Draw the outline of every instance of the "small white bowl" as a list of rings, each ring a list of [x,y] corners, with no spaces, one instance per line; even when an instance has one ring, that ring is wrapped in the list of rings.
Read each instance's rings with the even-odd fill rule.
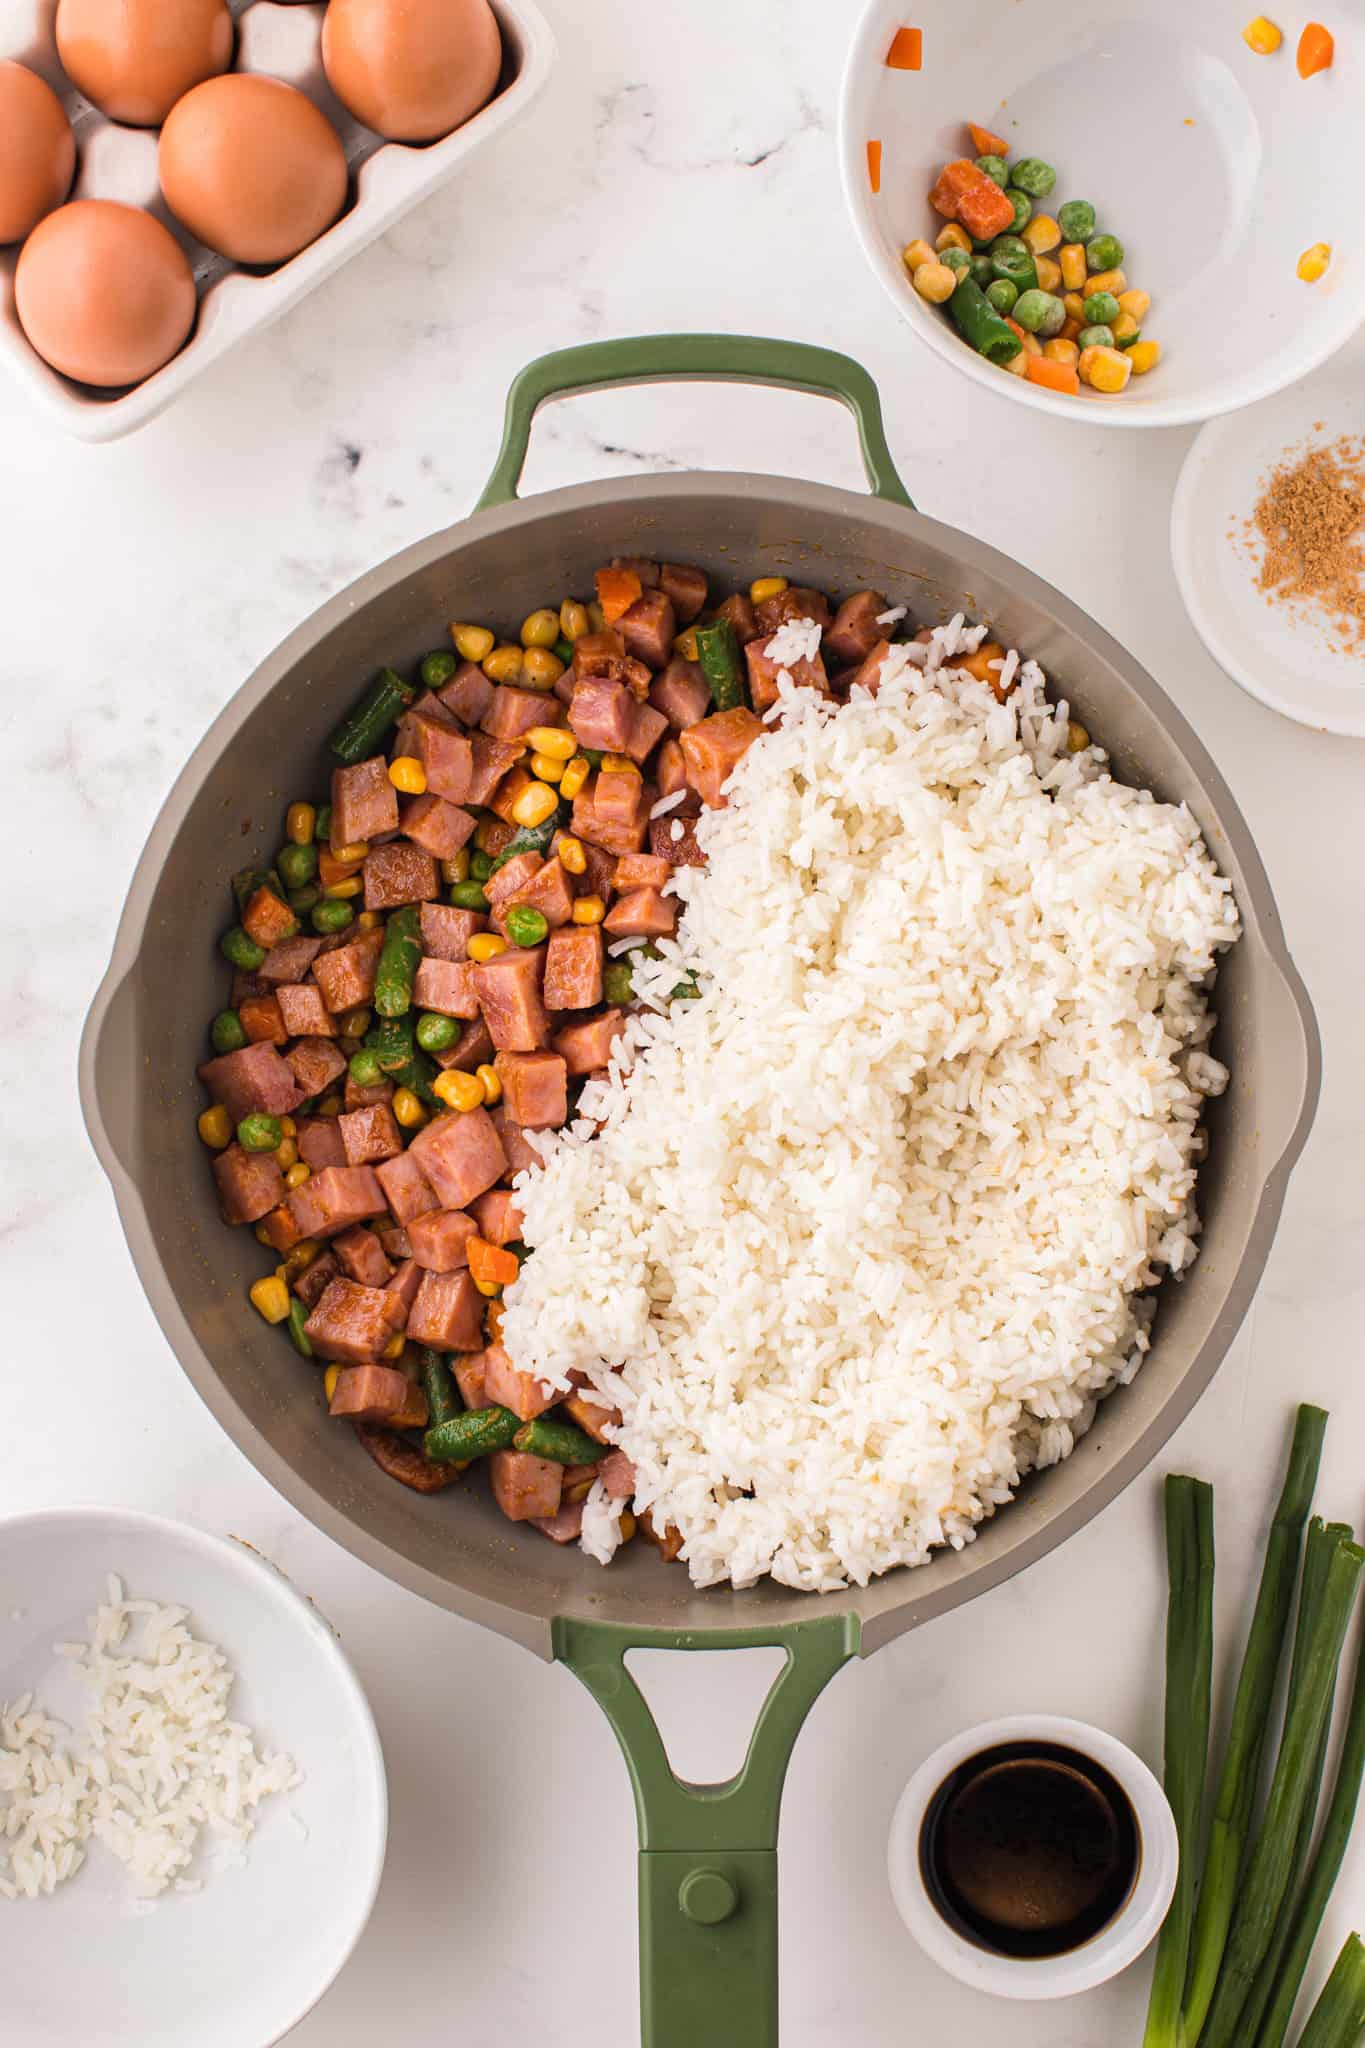
[[[1341,18],[1332,68],[1304,81],[1295,68],[1298,19],[1283,18],[1285,42],[1270,58],[1254,54],[1240,37],[1249,9],[1199,8],[1183,0],[1053,0],[1047,9],[983,0],[871,0],[853,40],[842,90],[839,149],[844,189],[855,232],[874,271],[917,336],[976,383],[1059,418],[1127,428],[1187,423],[1236,409],[1287,386],[1323,361],[1365,321],[1365,277],[1358,192],[1359,109],[1365,102],[1365,35]],[[926,196],[943,162],[966,154],[967,119],[1003,134],[1016,154],[1041,156],[1060,172],[1052,203],[1083,196],[1096,205],[1100,225],[1125,243],[1127,278],[1153,297],[1144,331],[1162,343],[1162,361],[1116,396],[1055,394],[989,364],[963,342],[941,309],[916,297],[900,257],[903,246],[942,227]],[[904,24],[921,28],[922,60],[918,71],[887,68],[895,30]],[[1330,242],[1335,256],[1327,277],[1310,287],[1295,276],[1298,257],[1316,242]],[[881,191],[872,190],[866,146],[881,141]]]
[[[1271,600],[1256,587],[1260,553],[1243,528],[1271,471],[1295,451],[1365,434],[1365,353],[1355,347],[1311,378],[1233,420],[1210,423],[1195,439],[1183,464],[1171,508],[1171,551],[1175,575],[1190,618],[1212,656],[1233,680],[1263,704],[1302,724],[1340,735],[1365,738],[1365,652],[1340,652],[1329,624],[1307,604]]]
[[[1147,1766],[1125,1745],[1098,1729],[1072,1719],[1047,1715],[1017,1715],[982,1724],[943,1743],[912,1776],[895,1809],[888,1843],[888,1869],[894,1900],[905,1924],[925,1952],[947,1972],[974,1989],[1009,1999],[1038,2001],[1065,1998],[1105,1983],[1136,1960],[1157,1934],[1173,1897],[1179,1860],[1176,1826],[1163,1790]],[[1033,1959],[1010,1958],[977,1946],[951,1928],[924,1885],[919,1852],[922,1827],[936,1793],[953,1771],[970,1759],[1000,1745],[1021,1742],[1047,1743],[1075,1750],[1103,1766],[1127,1793],[1140,1833],[1140,1866],[1129,1896],[1114,1918],[1089,1941],[1063,1955]]]
[[[201,1892],[163,1892],[151,1913],[137,1913],[132,1879],[98,1843],[81,1869],[49,1898],[0,1902],[0,1974],[5,2048],[176,2048],[270,2048],[299,2022],[336,1978],[368,1920],[383,1869],[387,1827],[386,1779],[376,1728],[360,1685],[328,1622],[252,1549],[159,1518],[113,1509],[79,1508],[0,1520],[0,1702],[32,1690],[60,1718],[78,1714],[85,1690],[52,1651],[54,1641],[83,1639],[111,1571],[124,1579],[128,1595],[188,1606],[195,1633],[222,1647],[238,1675],[228,1710],[253,1728],[259,1747],[289,1753],[305,1775],[301,1786],[262,1803],[244,1867],[204,1871]]]

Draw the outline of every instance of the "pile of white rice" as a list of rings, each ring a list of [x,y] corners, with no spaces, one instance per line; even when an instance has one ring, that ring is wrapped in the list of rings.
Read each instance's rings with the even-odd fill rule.
[[[1067,1456],[1103,1394],[1140,1367],[1155,1283],[1196,1256],[1193,1197],[1202,1101],[1228,1079],[1207,1048],[1215,957],[1239,935],[1237,909],[1188,812],[1116,783],[1046,691],[1037,664],[1005,656],[1006,704],[949,662],[985,635],[957,618],[925,644],[898,648],[876,699],[859,690],[843,708],[785,684],[769,723],[698,832],[711,864],[676,876],[686,915],[657,962],[635,958],[635,987],[651,1006],[632,1018],[608,1075],[586,1086],[574,1125],[541,1141],[547,1164],[518,1178],[531,1256],[507,1296],[503,1338],[517,1363],[563,1386],[577,1367],[625,1416],[616,1438],[637,1467],[638,1503],[681,1532],[692,1579],[828,1590],[966,1543],[1029,1469]],[[584,1547],[605,1562],[619,1538],[618,1508],[596,1488],[585,1515]],[[685,971],[697,976],[699,1000],[667,1001]]]
[[[260,1801],[302,1781],[291,1758],[258,1753],[251,1730],[227,1716],[234,1673],[221,1650],[190,1635],[185,1608],[125,1598],[122,1584],[112,1575],[88,1642],[55,1645],[94,1693],[78,1745],[72,1745],[67,1728],[26,1695],[11,1704],[0,1703],[0,1896],[11,1900],[49,1895],[81,1866],[92,1837],[109,1848],[135,1878],[138,1898],[148,1902],[173,1882],[178,1891],[198,1890],[201,1879],[184,1876],[204,1828],[214,1837],[216,1865],[241,1864]]]

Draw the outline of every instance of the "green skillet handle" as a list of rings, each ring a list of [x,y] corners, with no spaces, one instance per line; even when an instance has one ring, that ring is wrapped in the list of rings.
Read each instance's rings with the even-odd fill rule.
[[[636,336],[561,350],[532,362],[518,375],[509,392],[502,445],[477,511],[515,499],[534,417],[543,402],[596,388],[648,383],[706,380],[766,384],[835,398],[848,407],[856,420],[867,479],[876,496],[908,508],[913,504],[898,475],[886,442],[877,387],[866,370],[849,356],[832,350],[787,340],[719,334]]]
[[[777,1837],[781,1794],[792,1747],[814,1700],[859,1647],[859,1623],[852,1614],[825,1614],[774,1629],[737,1629],[700,1633],[561,1619],[554,1623],[554,1652],[594,1695],[612,1723],[632,1778],[639,1829],[641,2048],[776,2048],[778,2037],[777,1912]],[[635,1648],[705,1651],[774,1646],[786,1651],[787,1661],[765,1700],[741,1771],[722,1785],[698,1786],[681,1782],[672,1773],[656,1722],[622,1659]]]

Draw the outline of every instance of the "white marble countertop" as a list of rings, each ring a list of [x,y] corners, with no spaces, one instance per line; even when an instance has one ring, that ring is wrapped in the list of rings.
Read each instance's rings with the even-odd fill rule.
[[[606,1722],[570,1676],[391,1587],[303,1522],[246,1463],[189,1389],[141,1294],[78,1114],[76,1042],[140,844],[186,752],[259,659],[316,604],[377,560],[467,512],[491,463],[508,378],[544,348],[618,333],[708,326],[791,335],[849,349],[880,380],[892,449],[924,510],[980,534],[1063,588],[1125,642],[1175,696],[1214,751],[1257,836],[1326,1040],[1323,1103],[1259,1297],[1215,1385],[1161,1459],[1219,1482],[1220,1619],[1237,1626],[1292,1401],[1307,1394],[1335,1410],[1322,1492],[1341,1514],[1360,1517],[1365,1107],[1358,1073],[1365,901],[1360,845],[1361,747],[1288,725],[1241,694],[1205,656],[1182,612],[1167,562],[1168,499],[1189,434],[1064,430],[977,390],[915,345],[864,267],[842,215],[833,153],[834,98],[853,9],[810,0],[698,0],[643,21],[623,0],[543,0],[561,40],[561,67],[536,117],[138,436],[103,450],[63,439],[2,388],[5,747],[12,765],[3,852],[12,882],[0,1022],[8,1167],[0,1249],[11,1304],[0,1451],[0,1513],[71,1502],[122,1502],[250,1538],[314,1596],[339,1628],[374,1702],[388,1758],[394,1811],[387,1873],[372,1924],[342,1979],[295,2036],[301,2048],[363,2048],[401,2033],[410,2045],[534,2038],[578,2048],[635,2035],[634,1839],[627,1780]],[[943,1978],[902,1933],[884,1882],[885,1829],[898,1788],[925,1750],[973,1719],[1035,1707],[1095,1719],[1158,1761],[1163,1579],[1155,1470],[1063,1549],[1019,1579],[845,1673],[817,1706],[795,1755],[784,1812],[784,2043],[801,2048],[981,2037],[1031,2048],[1099,2048],[1140,2039],[1147,1972],[1054,2009],[998,2007]],[[861,486],[853,435],[843,411],[805,398],[690,388],[581,399],[541,419],[527,487],[667,466],[752,467]],[[672,1659],[659,1695],[666,1720],[685,1726],[690,1775],[723,1775],[750,1710],[751,1679],[710,1659]],[[1365,1913],[1365,1839],[1361,1839],[1331,1912],[1331,1948]],[[552,1810],[524,1798],[528,1770],[558,1786]],[[98,1322],[53,1314],[74,1283]]]

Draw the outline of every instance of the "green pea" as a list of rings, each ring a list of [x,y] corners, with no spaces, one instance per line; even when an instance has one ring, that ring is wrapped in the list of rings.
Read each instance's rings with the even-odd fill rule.
[[[470,854],[470,877],[479,883],[487,880],[494,870],[493,856],[476,848]]]
[[[1096,224],[1095,209],[1090,202],[1083,200],[1074,200],[1063,203],[1059,208],[1056,217],[1064,239],[1067,243],[1086,242],[1094,235]]]
[[[1004,189],[1009,181],[1009,171],[1005,159],[996,154],[987,154],[976,158],[976,167],[1000,187]]]
[[[249,1042],[239,1015],[235,1009],[226,1009],[215,1015],[210,1027],[211,1044],[217,1054],[227,1054],[242,1048]]]
[[[423,659],[419,672],[421,682],[430,690],[437,691],[453,678],[459,665],[457,657],[448,650],[437,650]]]
[[[938,261],[960,277],[969,272],[974,258],[963,250],[955,246],[950,246],[939,254]]]
[[[311,913],[311,920],[315,931],[322,935],[331,935],[347,929],[353,920],[354,912],[349,901],[342,899],[324,899],[315,905]]]
[[[1013,316],[1018,324],[1028,331],[1047,339],[1059,333],[1066,318],[1065,308],[1061,299],[1048,292],[1035,288],[1022,293],[1016,303]]]
[[[313,881],[317,873],[319,858],[316,843],[298,845],[290,843],[282,848],[277,857],[276,865],[287,889],[300,889]]]
[[[1008,278],[995,278],[985,287],[985,295],[990,305],[1003,317],[1011,314],[1019,296],[1017,288]]]
[[[1096,323],[1082,328],[1076,338],[1078,347],[1083,350],[1092,346],[1103,346],[1112,348],[1115,344],[1112,329],[1108,324]]]
[[[317,809],[315,825],[315,840],[319,843],[330,839],[332,811],[331,803],[325,803]]]
[[[1015,216],[1012,233],[1019,233],[1033,215],[1033,203],[1028,194],[1014,186],[1006,188],[1006,196],[1014,206]]]
[[[1116,296],[1107,290],[1087,295],[1084,301],[1084,317],[1087,324],[1098,324],[1111,325],[1119,318],[1122,309]]]
[[[508,910],[505,917],[507,935],[514,945],[520,948],[529,948],[539,945],[547,937],[549,926],[543,913],[531,906],[519,905]]]
[[[478,912],[486,912],[489,907],[489,901],[481,884],[477,881],[471,879],[451,885],[449,893],[451,904],[457,907]]]
[[[554,643],[552,651],[566,668],[573,662],[573,643],[562,635]]]
[[[380,1065],[377,1053],[374,1049],[363,1046],[351,1056],[349,1063],[349,1074],[357,1087],[368,1088],[380,1085],[385,1077]]]
[[[1032,198],[1046,198],[1053,190],[1056,183],[1056,170],[1043,159],[1028,157],[1017,160],[1011,172],[1011,183]]]
[[[280,1122],[276,1116],[262,1113],[252,1113],[238,1123],[236,1132],[237,1140],[243,1150],[256,1153],[274,1152],[282,1142],[283,1134]]]
[[[994,273],[989,254],[979,249],[970,257],[970,274],[973,280],[983,292],[987,290],[994,277]]]
[[[314,882],[287,892],[287,899],[291,907],[300,918],[308,914],[321,899],[322,893],[320,886]]]
[[[416,1027],[416,1042],[423,1050],[433,1054],[447,1050],[455,1044],[460,1034],[460,1027],[454,1019],[439,1013],[431,1012],[419,1017]]]
[[[605,969],[603,977],[603,990],[605,1001],[610,1005],[624,1005],[633,999],[633,981],[630,967],[625,961],[612,961]]]
[[[261,966],[265,958],[265,949],[260,946],[239,926],[234,926],[225,933],[220,941],[220,951],[233,966],[248,972],[254,972]]]
[[[1093,238],[1086,245],[1087,268],[1093,274],[1113,269],[1122,265],[1124,258],[1124,246],[1117,236],[1105,233]]]

